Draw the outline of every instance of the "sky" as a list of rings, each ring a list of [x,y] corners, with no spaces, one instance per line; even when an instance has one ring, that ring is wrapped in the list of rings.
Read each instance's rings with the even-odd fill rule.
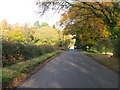
[[[60,14],[53,14],[50,12],[48,12],[52,14],[48,16],[50,17],[46,17],[38,18],[38,17],[35,13],[36,9],[37,11],[37,6],[35,4],[35,0],[0,0],[0,22],[4,19],[6,19],[9,24],[14,24],[16,23],[23,24],[27,22],[28,23],[31,25],[36,21],[39,21],[40,23],[42,22],[46,22],[51,26],[57,22],[55,21],[59,21],[60,19]],[[102,0],[104,1],[106,0]]]
[[[0,23],[3,19],[7,19],[5,20],[10,24],[14,24],[16,23],[23,24],[27,22],[28,23],[31,25],[36,21],[38,20],[38,21],[42,22],[46,22],[51,26],[55,23],[57,22],[55,21],[59,21],[60,17],[60,16],[59,14],[55,14],[52,16],[48,17],[38,18],[36,14],[35,13],[36,9],[37,11],[37,6],[35,4],[35,0],[0,0]]]

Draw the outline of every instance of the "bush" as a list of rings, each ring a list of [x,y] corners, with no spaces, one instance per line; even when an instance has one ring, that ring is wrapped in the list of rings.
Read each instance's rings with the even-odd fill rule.
[[[7,66],[18,62],[21,61],[27,60],[31,58],[37,57],[44,54],[49,53],[54,51],[56,49],[54,49],[50,46],[44,45],[40,45],[38,46],[26,44],[26,45],[18,43],[15,43],[3,41],[2,45],[3,47],[2,46],[3,49],[2,54],[3,66]]]

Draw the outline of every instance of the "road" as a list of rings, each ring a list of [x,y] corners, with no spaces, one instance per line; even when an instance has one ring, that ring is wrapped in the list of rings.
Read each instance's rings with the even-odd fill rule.
[[[74,50],[70,50],[63,53],[59,56],[55,58],[43,67],[29,78],[24,82],[21,84],[19,88],[118,88],[118,74],[110,70],[99,63],[97,62],[93,59],[89,57],[84,54]]]

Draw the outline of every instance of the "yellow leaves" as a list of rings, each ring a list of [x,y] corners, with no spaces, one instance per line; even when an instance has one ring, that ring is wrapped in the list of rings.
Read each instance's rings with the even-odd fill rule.
[[[102,2],[100,3],[106,6],[112,6],[110,7],[115,6],[112,4],[116,2]],[[111,0],[107,0],[109,1]]]
[[[78,1],[74,2],[74,5],[84,5],[80,2],[76,2]]]
[[[79,34],[80,41],[81,39],[81,44],[84,45],[93,45],[97,42],[89,37],[93,36],[96,37],[92,34],[94,33],[89,32],[85,32],[81,34]]]
[[[58,30],[54,29],[50,27],[46,27],[48,26],[44,27],[39,28],[41,29],[36,30],[33,36],[38,39],[40,40],[35,44],[38,45],[46,45],[44,44],[50,45],[54,45],[58,42],[60,37],[61,37],[62,33]]]
[[[80,34],[79,37],[81,40],[83,38],[82,34]]]
[[[64,13],[61,15],[63,17],[59,20],[62,22],[66,21],[68,18],[68,14]]]
[[[25,37],[23,36],[22,32],[18,31],[20,30],[17,30],[13,31],[9,31],[8,30],[6,39],[8,39],[12,41],[17,41],[17,40],[21,41],[25,41]]]
[[[85,41],[82,41],[82,44],[86,46],[87,45],[95,45],[96,43],[96,41],[91,39],[89,39]]]
[[[68,10],[72,11],[77,12],[75,11],[79,11],[81,10],[77,7],[70,7],[70,9]]]
[[[100,30],[100,37],[101,39],[105,39],[109,38],[111,34],[108,30],[106,26],[104,28]]]

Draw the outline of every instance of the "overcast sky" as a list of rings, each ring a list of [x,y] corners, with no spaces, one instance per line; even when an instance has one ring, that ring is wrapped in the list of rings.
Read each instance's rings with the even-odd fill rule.
[[[0,22],[4,19],[6,19],[9,24],[13,24],[18,23],[23,24],[27,22],[31,24],[32,24],[36,21],[39,20],[40,22],[44,22],[42,21],[49,23],[51,25],[52,25],[57,21],[60,19],[60,15],[56,14],[57,15],[53,15],[50,17],[44,18],[40,18],[38,19],[36,14],[35,13],[36,9],[37,11],[37,6],[35,6],[35,0],[0,0]]]

